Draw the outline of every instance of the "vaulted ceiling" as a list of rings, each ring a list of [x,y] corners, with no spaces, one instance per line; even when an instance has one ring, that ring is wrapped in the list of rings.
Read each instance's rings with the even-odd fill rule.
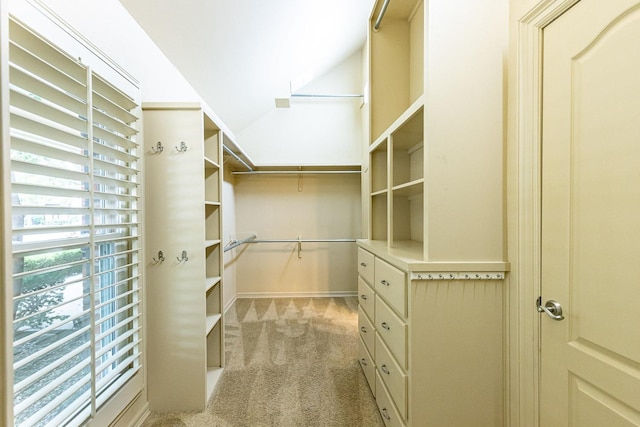
[[[362,47],[366,37],[366,27],[373,0],[194,0],[174,1],[152,0],[119,0],[222,120],[236,133],[275,108],[274,98],[289,95],[291,84],[294,91],[340,63]]]

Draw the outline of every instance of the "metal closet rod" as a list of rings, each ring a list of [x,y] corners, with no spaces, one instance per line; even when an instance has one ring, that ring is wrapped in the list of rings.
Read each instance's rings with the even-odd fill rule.
[[[331,243],[338,242],[355,242],[355,239],[303,239],[299,237],[296,239],[280,239],[258,240],[254,240],[247,243],[278,243],[282,242],[289,243],[297,243],[297,255],[298,259],[302,259],[302,243],[317,242],[327,242]]]
[[[250,237],[237,241],[238,240],[233,240],[227,244],[224,248],[224,252],[226,252],[236,247],[246,243],[249,243],[258,237],[257,236],[256,234],[252,234]]]
[[[224,151],[225,151],[233,157],[244,166],[246,167],[248,171],[253,171],[253,168],[250,166],[244,161],[235,153],[230,149],[227,146],[223,145],[223,147]]]
[[[252,240],[246,243],[300,243],[323,242],[330,242],[334,243],[345,242],[356,242],[356,239],[259,239],[261,240],[255,239],[257,240]]]
[[[297,243],[297,253],[298,259],[302,259],[302,243],[322,242],[333,243],[356,242],[356,239],[303,239],[299,237],[296,239],[255,239],[256,235],[254,234],[246,239],[239,241],[233,241],[228,244],[224,249],[225,252],[233,248],[245,243]]]
[[[385,0],[382,7],[377,19],[374,25],[374,31],[378,31],[383,18],[386,12],[388,6],[390,2],[390,0]]]
[[[320,94],[300,93],[293,93],[289,96],[293,97],[310,98],[362,98],[365,96],[362,94]]]
[[[232,171],[231,173],[234,175],[239,175],[262,174],[325,174],[359,174],[362,172],[355,170],[345,170],[341,171],[337,170],[301,170],[297,171],[291,170],[284,171],[280,170],[267,170],[263,171],[255,170],[246,172],[240,171]]]

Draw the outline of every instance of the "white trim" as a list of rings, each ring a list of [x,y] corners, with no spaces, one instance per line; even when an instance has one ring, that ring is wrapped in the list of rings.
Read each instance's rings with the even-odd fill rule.
[[[474,280],[504,280],[506,272],[482,272],[478,271],[468,272],[460,272],[456,271],[454,272],[410,272],[410,280],[419,280],[434,281],[441,280],[445,281],[456,280],[463,280],[467,281]]]
[[[310,291],[308,292],[238,292],[234,300],[244,298],[307,298],[330,297],[357,297],[357,291]]]
[[[141,371],[137,371],[129,380],[123,384],[114,384],[115,387],[120,387],[120,389],[111,395],[106,402],[97,409],[95,416],[86,420],[87,425],[92,426],[100,426],[131,425],[129,421],[124,424],[119,424],[124,420],[137,419],[140,413],[148,410],[148,404],[146,394],[144,391],[144,377]],[[135,407],[142,403],[142,408],[135,413]]]
[[[37,10],[70,36],[94,54],[99,59],[122,77],[135,86],[140,88],[140,82],[136,79],[107,55],[88,39],[73,27],[45,3],[41,0],[25,0],[29,3]]]
[[[8,12],[9,2],[0,1],[0,137],[1,144],[0,167],[0,195],[2,202],[0,213],[0,233],[3,237],[0,246],[0,281],[3,285],[0,289],[0,346],[4,349],[12,349],[12,317],[11,302],[13,293],[11,287],[5,284],[12,283],[11,259],[11,238],[5,238],[7,230],[12,230],[10,206],[11,206],[9,137],[9,69]],[[13,399],[12,388],[6,385],[13,384],[13,353],[3,351],[0,355],[0,425],[11,425],[13,421]]]
[[[238,298],[237,293],[225,306],[223,309],[223,312],[226,316],[226,314],[230,308],[231,308]]]
[[[516,236],[510,255],[512,263],[509,305],[509,318],[511,326],[509,363],[511,367],[509,375],[511,404],[511,420],[519,426],[539,426],[539,351],[540,317],[535,307],[535,301],[540,292],[541,206],[541,145],[542,29],[580,0],[542,0],[518,21],[517,48],[517,78],[515,138],[513,149],[515,154],[511,157],[515,173],[510,176],[514,190],[509,194],[517,200],[509,208],[516,211],[514,224],[508,227]]]
[[[131,427],[142,427],[142,426],[147,419],[151,414],[151,413],[149,409],[148,403],[147,403],[144,408],[139,411],[139,415],[135,417],[132,418],[135,420]],[[113,425],[115,426],[116,420]]]

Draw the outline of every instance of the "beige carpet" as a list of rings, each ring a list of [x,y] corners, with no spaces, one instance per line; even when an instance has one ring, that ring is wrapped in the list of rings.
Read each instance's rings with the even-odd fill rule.
[[[252,427],[267,426],[290,427],[370,427],[383,426],[365,378],[357,361],[358,334],[357,329],[357,298],[322,298],[238,299],[226,314],[226,368],[207,409],[200,413],[181,413],[153,414],[144,422],[143,427],[190,426]]]

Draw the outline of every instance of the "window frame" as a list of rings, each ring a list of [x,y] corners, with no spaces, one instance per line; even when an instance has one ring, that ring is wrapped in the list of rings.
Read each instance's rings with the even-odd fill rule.
[[[92,417],[93,422],[109,423],[134,400],[139,398],[144,386],[144,330],[142,326],[143,296],[143,254],[142,225],[143,212],[142,185],[142,147],[138,147],[137,161],[139,166],[137,171],[138,183],[137,215],[136,266],[138,300],[135,305],[139,339],[137,344],[140,348],[137,358],[139,366],[130,378],[120,381],[116,378],[110,382],[108,388],[116,390],[115,394],[94,396],[90,410],[82,412]],[[0,13],[0,36],[1,40],[0,67],[0,88],[2,144],[2,163],[0,164],[3,180],[0,191],[4,205],[0,214],[2,221],[3,244],[0,249],[3,283],[12,283],[12,259],[11,240],[5,231],[11,230],[11,170],[9,126],[9,65],[9,33],[8,29],[9,15],[7,2],[2,2]],[[2,355],[3,364],[0,368],[0,379],[3,385],[0,389],[0,424],[13,425],[13,357],[9,350],[13,348],[12,324],[13,320],[12,297],[12,286],[3,286],[3,291],[0,297],[0,314],[2,318],[2,326],[0,330],[0,339],[7,352]],[[128,82],[133,89],[136,103],[139,107],[139,84],[116,65],[105,59],[104,55],[88,43],[84,43],[78,35],[51,16],[46,16],[52,25],[48,28],[58,31],[62,28],[67,38],[71,38],[84,50],[94,53],[89,62],[102,62],[101,71],[115,72],[116,80]],[[93,120],[89,117],[89,128],[95,127]],[[91,245],[102,245],[107,243],[96,242],[92,240]],[[94,75],[93,70],[89,67],[89,79]],[[141,122],[138,106],[138,124],[140,128]],[[94,110],[90,109],[89,116]],[[47,40],[45,35],[42,39]]]

